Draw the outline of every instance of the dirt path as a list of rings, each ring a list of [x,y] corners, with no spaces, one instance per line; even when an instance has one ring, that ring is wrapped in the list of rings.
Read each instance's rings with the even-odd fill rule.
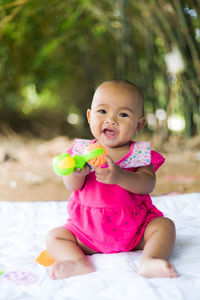
[[[59,154],[69,147],[71,141],[63,137],[59,137],[53,140],[46,142],[39,140],[26,139],[15,136],[15,137],[0,139],[0,201],[41,201],[66,200],[70,194],[65,188],[60,177],[55,175],[52,169],[52,160],[54,156]],[[158,195],[172,193],[183,193],[200,192],[200,149],[184,149],[177,150],[179,147],[168,147],[170,150],[163,154],[166,158],[166,162],[160,169],[157,174],[157,184],[152,195]]]

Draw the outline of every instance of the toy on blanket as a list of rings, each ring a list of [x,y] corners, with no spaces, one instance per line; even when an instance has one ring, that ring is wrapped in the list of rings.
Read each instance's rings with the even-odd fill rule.
[[[15,270],[17,271],[12,271],[7,273],[3,275],[3,279],[4,278],[9,281],[16,284],[23,285],[29,285],[34,283],[37,282],[38,278],[35,274],[21,270]]]
[[[44,251],[43,250],[37,258],[36,257],[36,262],[37,262],[42,265],[47,267],[48,266],[52,265],[55,261],[48,252],[49,251],[45,250]]]
[[[56,156],[53,160],[53,168],[56,174],[63,176],[71,174],[76,168],[82,169],[85,165],[87,163],[94,168],[96,168],[106,163],[106,157],[105,159],[106,151],[100,144],[96,143],[89,145],[86,150],[86,153],[82,155],[76,155],[72,157],[70,154],[66,153],[60,154],[62,155]]]

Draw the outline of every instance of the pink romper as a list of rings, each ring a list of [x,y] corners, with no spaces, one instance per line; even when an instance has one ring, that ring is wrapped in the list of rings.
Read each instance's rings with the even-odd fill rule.
[[[69,217],[64,227],[69,230],[84,244],[95,251],[103,253],[112,253],[128,251],[132,250],[138,243],[142,237],[145,229],[148,223],[155,218],[163,216],[163,213],[156,208],[153,204],[149,194],[144,195],[132,193],[114,184],[106,184],[98,182],[95,176],[95,172],[93,170],[87,175],[85,183],[81,190],[75,191],[68,200],[67,207]],[[155,171],[165,162],[164,157],[157,152],[152,150],[150,142],[135,142],[133,141],[127,154],[115,164],[117,164],[131,172],[135,172],[138,167],[148,165],[152,163]],[[95,142],[97,140],[86,140],[76,139],[71,147],[67,152],[72,155],[83,154],[88,145]],[[101,167],[107,167],[106,165]]]

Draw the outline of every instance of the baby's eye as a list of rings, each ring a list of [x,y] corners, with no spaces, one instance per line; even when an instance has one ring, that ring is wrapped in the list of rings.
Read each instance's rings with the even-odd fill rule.
[[[120,113],[119,116],[124,118],[129,116],[128,115],[127,113],[126,113]]]
[[[97,111],[101,114],[106,114],[106,111],[103,109],[101,109]]]

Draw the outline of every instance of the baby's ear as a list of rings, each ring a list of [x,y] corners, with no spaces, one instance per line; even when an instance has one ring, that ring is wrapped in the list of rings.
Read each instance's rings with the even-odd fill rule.
[[[87,119],[89,124],[90,124],[90,120],[91,110],[89,108],[87,111]]]
[[[137,133],[142,130],[146,123],[146,119],[147,118],[143,117],[139,119],[137,124],[136,131]]]

